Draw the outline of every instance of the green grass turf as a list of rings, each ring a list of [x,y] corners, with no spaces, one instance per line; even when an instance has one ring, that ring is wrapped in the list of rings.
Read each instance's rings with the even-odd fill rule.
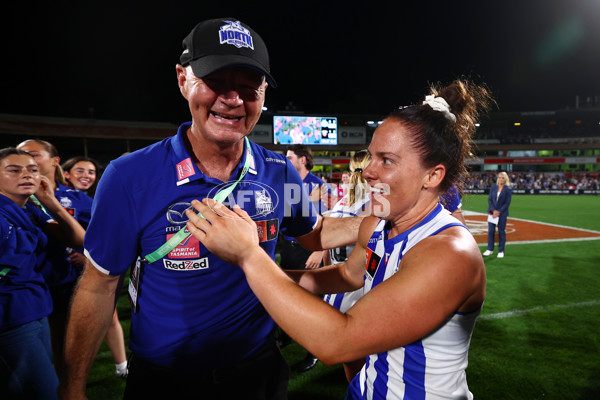
[[[487,282],[487,295],[482,314],[476,325],[471,346],[467,376],[470,389],[476,399],[600,399],[600,266],[600,240],[574,242],[507,245],[505,258],[486,257]],[[519,218],[600,231],[600,196],[514,195],[510,209],[510,217]],[[290,400],[312,399],[319,400],[344,398],[347,385],[341,366],[326,366],[319,362],[314,369],[302,374],[292,372],[288,393]],[[87,394],[90,400],[121,399],[125,382],[114,376],[114,364],[109,351],[103,343],[90,375]],[[466,195],[463,202],[463,209],[481,212],[487,211],[487,195]],[[282,350],[291,367],[304,357],[305,350],[293,343]],[[129,329],[129,306],[125,294],[119,300],[119,312],[127,337]]]

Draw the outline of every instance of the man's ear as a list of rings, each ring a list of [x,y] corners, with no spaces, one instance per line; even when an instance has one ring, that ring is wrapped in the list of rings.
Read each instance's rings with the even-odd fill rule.
[[[427,189],[436,187],[440,185],[444,179],[446,170],[444,165],[440,164],[430,169],[424,178],[423,183],[423,188]]]
[[[177,63],[176,68],[178,85],[181,93],[186,100],[188,99],[187,86],[186,87],[187,77],[187,69],[181,65]]]

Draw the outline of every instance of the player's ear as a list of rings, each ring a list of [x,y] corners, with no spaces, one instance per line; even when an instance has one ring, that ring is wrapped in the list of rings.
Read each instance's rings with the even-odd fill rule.
[[[423,180],[423,187],[425,189],[439,186],[442,182],[445,176],[445,165],[439,164],[430,169],[425,176]]]

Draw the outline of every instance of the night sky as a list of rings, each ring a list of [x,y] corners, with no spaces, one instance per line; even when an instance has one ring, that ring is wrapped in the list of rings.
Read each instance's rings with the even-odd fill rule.
[[[249,2],[152,2],[121,1],[117,4],[83,0],[67,6],[64,2],[24,3],[8,5],[2,28],[2,61],[0,113],[66,117],[178,123],[188,119],[187,105],[177,89],[175,69],[181,50],[181,41],[198,21],[216,17],[235,17],[250,25],[265,39],[271,55],[271,71],[278,83],[278,89],[268,88],[266,104],[272,111],[283,110],[290,101],[300,112],[324,114],[368,114],[385,115],[395,107],[421,101],[430,82],[446,82],[463,75],[488,84],[496,96],[500,111],[545,111],[574,107],[576,94],[585,97],[600,95],[600,0],[504,0],[361,2],[301,1],[289,6],[283,1],[269,3]],[[369,4],[358,7],[351,4]]]

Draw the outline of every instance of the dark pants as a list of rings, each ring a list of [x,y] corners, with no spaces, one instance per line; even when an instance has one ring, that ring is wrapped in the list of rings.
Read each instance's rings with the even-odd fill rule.
[[[498,224],[499,248],[499,252],[504,252],[505,245],[506,241],[506,234],[507,216],[501,216],[499,217]],[[488,222],[488,245],[487,250],[493,251],[494,247],[495,233],[496,225]]]
[[[124,397],[125,400],[145,399],[212,399],[227,400],[231,399],[268,400],[283,400],[287,399],[286,391],[290,373],[288,365],[273,341],[251,357],[233,366],[224,368],[204,371],[193,371],[175,370],[154,365],[132,356],[129,362],[129,370]]]
[[[281,254],[280,265],[282,269],[293,270],[298,270],[305,269],[307,259],[309,258],[313,251],[308,250],[301,246],[298,242],[294,241],[289,241],[285,239],[281,239]]]
[[[58,379],[52,363],[52,356],[47,318],[30,322],[11,329],[0,332],[0,399],[37,399],[44,400],[57,398]]]

